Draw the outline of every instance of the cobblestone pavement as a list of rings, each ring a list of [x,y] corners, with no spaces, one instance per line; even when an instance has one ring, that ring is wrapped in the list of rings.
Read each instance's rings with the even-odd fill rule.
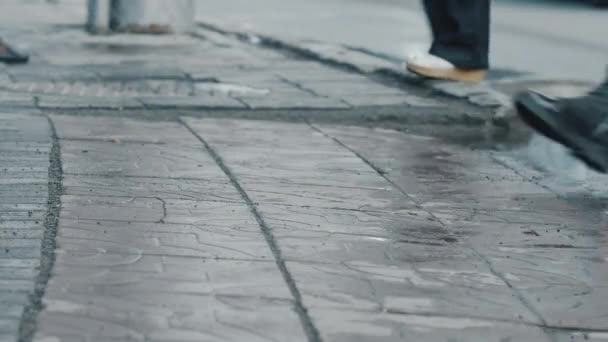
[[[369,78],[355,72],[242,42],[201,28],[193,37],[87,36],[77,24],[84,14],[83,1],[65,0],[56,5],[8,0],[0,16],[2,35],[27,41],[34,56],[30,65],[0,68],[0,322],[0,341],[68,341],[485,341],[608,341],[607,207],[605,197],[580,184],[565,184],[531,168],[510,152],[480,149],[449,138],[460,122],[480,130],[489,112],[415,88]],[[427,130],[411,125],[402,131],[374,127],[389,121],[452,124]]]

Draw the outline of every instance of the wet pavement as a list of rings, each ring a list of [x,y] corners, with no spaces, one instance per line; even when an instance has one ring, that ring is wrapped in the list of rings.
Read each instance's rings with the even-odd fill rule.
[[[534,169],[524,155],[528,131],[514,132],[490,126],[495,112],[418,87],[361,74],[354,70],[255,45],[202,28],[193,37],[89,36],[80,32],[81,2],[74,0],[55,5],[29,3],[24,8],[12,1],[0,18],[7,17],[6,33],[31,43],[32,64],[0,70],[0,341],[310,341],[608,341],[607,209],[605,178],[589,173],[577,180]],[[26,10],[41,17],[26,29],[9,19]],[[556,148],[534,138],[537,155]]]
[[[39,317],[36,341],[127,340],[173,340],[408,341],[413,339],[435,341],[533,341],[602,340],[607,327],[604,301],[607,279],[605,203],[593,198],[574,200],[537,184],[496,160],[491,153],[450,144],[435,138],[382,129],[264,121],[182,118],[177,122],[155,122],[116,118],[89,118],[55,115],[50,118],[57,128],[64,174],[55,266],[44,297],[45,306]]]

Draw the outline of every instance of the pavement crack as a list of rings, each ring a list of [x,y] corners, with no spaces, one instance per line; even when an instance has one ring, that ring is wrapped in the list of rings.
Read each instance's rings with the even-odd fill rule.
[[[326,98],[329,96],[325,96],[321,95],[312,89],[309,88],[304,86],[298,82],[295,82],[280,76],[277,76],[281,82],[282,82],[291,86],[292,86],[297,89],[301,90],[313,96],[318,97],[322,97]]]
[[[159,223],[164,224],[167,217],[167,208],[166,201],[163,199],[159,197],[155,197],[155,199],[159,200],[161,202],[162,206],[163,214],[162,212],[162,217],[157,221],[154,223]]]
[[[18,342],[28,342],[32,341],[36,327],[38,314],[43,308],[42,300],[54,265],[55,259],[56,236],[61,206],[61,196],[63,192],[61,152],[59,140],[55,126],[51,118],[47,117],[49,123],[52,143],[51,150],[49,156],[48,183],[48,205],[44,225],[45,228],[41,244],[41,251],[40,268],[36,280],[33,293],[29,299],[29,303],[25,306],[19,328]]]
[[[294,299],[294,308],[299,317],[301,323],[308,338],[309,342],[322,342],[320,334],[303,302],[302,296],[295,280],[287,268],[286,261],[271,229],[266,223],[255,204],[241,185],[231,169],[227,166],[222,158],[216,150],[199,134],[183,120],[179,118],[179,122],[195,136],[203,145],[205,149],[230,180],[231,184],[235,187],[247,205],[251,213],[255,218],[274,257],[278,268],[282,276]]]

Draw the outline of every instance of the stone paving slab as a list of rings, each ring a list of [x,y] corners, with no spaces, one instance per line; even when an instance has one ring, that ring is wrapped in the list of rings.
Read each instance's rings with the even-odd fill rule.
[[[143,108],[142,103],[134,99],[126,97],[115,97],[111,98],[99,97],[73,97],[49,95],[42,95],[37,97],[37,104],[39,108],[48,110],[53,109],[105,109],[118,110]]]
[[[164,293],[168,296],[182,294],[217,296],[237,296],[282,299],[287,301],[292,298],[274,262],[245,260],[209,259],[171,256],[166,254],[161,256],[157,255],[144,255],[130,263],[115,264],[109,265],[102,262],[112,258],[84,259],[68,261],[69,255],[59,256],[59,266],[55,268],[54,277],[51,286],[60,292],[73,292],[95,296],[99,294],[127,296],[136,291],[160,295]],[[256,278],[250,277],[251,271],[260,276]]]
[[[232,221],[218,219],[214,221],[213,212],[209,216],[210,222],[200,223],[196,225],[174,224],[166,224],[93,220],[63,220],[61,228],[58,234],[58,244],[60,249],[74,255],[86,256],[92,259],[103,258],[104,254],[112,254],[114,258],[119,260],[123,259],[127,260],[136,259],[143,255],[166,255],[210,258],[272,260],[272,257],[263,236],[252,222],[236,218]],[[102,252],[98,247],[104,247]]]
[[[44,224],[47,212],[49,173],[51,142],[51,132],[47,119],[41,116],[0,114],[0,309],[0,341],[17,341],[21,317],[25,309],[29,304],[29,297],[34,294],[34,287],[40,268],[43,235],[45,230]]]
[[[241,200],[240,196],[234,188],[225,177],[221,177],[202,179],[187,179],[148,177],[124,177],[120,178],[110,177],[95,177],[69,174],[64,176],[63,184],[65,195],[109,197],[130,197],[135,198],[140,197],[202,201],[237,202]],[[0,204],[4,200],[0,196]]]
[[[135,291],[128,296],[99,295],[93,298],[87,294],[73,293],[68,300],[46,300],[47,309],[40,316],[39,330],[34,339],[41,342],[54,340],[69,341],[103,340],[116,341],[132,340],[139,341],[274,341],[288,340],[293,341],[307,341],[298,320],[289,303],[282,300],[247,297],[204,296],[188,294],[174,294],[170,296],[137,291],[139,284],[132,285]],[[281,317],[281,324],[276,324],[276,317]]]
[[[50,143],[51,139],[49,135],[49,126],[47,120],[40,119],[24,120],[24,115],[16,114],[7,113],[6,110],[2,110],[0,114],[0,141],[19,143],[23,142],[28,143]]]
[[[65,140],[61,142],[64,172],[71,174],[79,174],[103,176],[129,176],[204,179],[218,177],[223,174],[210,157],[201,152],[202,147],[194,146],[182,147],[154,144],[87,141],[73,141]]]
[[[469,203],[467,208],[448,208],[422,202],[422,207],[428,210],[450,227],[458,229],[466,226],[467,234],[475,235],[466,242],[488,261],[550,325],[564,327],[582,327],[592,329],[605,329],[602,318],[596,322],[595,317],[605,317],[604,308],[594,305],[586,294],[593,295],[605,284],[606,265],[600,253],[602,229],[605,225],[605,217],[580,201],[572,201],[558,196],[528,180],[528,185],[507,184],[500,188],[506,198],[523,197],[522,207],[517,210],[497,210],[482,202],[477,205]],[[369,144],[361,144],[359,138],[371,135],[369,130],[354,129],[343,135],[339,129],[328,128],[324,130],[375,163],[387,165],[387,161],[392,160],[393,165],[386,175],[407,190],[409,183],[401,182],[407,177],[399,176],[401,170],[417,173],[415,169],[405,165],[398,165],[398,160],[390,157],[390,144],[407,144],[413,148],[417,140],[398,134],[384,134],[385,139],[394,139],[391,143],[374,148]],[[463,166],[470,168],[495,164],[490,156],[477,152],[477,158],[485,158],[486,162],[465,164],[446,162],[452,159],[451,151],[459,148],[434,140],[431,145],[426,141],[426,150],[435,150],[434,155],[442,157],[436,162],[447,176],[443,181],[447,183],[468,173]],[[477,183],[466,190],[485,191]],[[552,234],[547,234],[546,226],[553,227]],[[501,173],[514,171],[505,167]],[[411,163],[416,157],[402,160]],[[535,195],[531,186],[538,186]],[[520,228],[514,232],[510,228],[515,226]],[[503,223],[495,224],[490,221],[498,221]],[[535,240],[530,242],[531,233]],[[587,312],[592,318],[585,318]],[[488,173],[482,169],[478,173]],[[422,187],[422,191],[432,193]]]
[[[324,234],[329,237],[334,234],[348,234],[380,238],[393,238],[404,241],[428,242],[438,244],[452,237],[450,233],[431,216],[423,211],[411,209],[400,211],[370,211],[296,206],[258,204],[263,217],[273,228],[276,232],[306,237],[308,231],[312,237],[316,234]],[[402,229],[406,222],[408,230]],[[432,236],[430,232],[434,232],[437,236]]]
[[[431,317],[424,315],[408,315],[384,313],[352,312],[340,310],[314,309],[310,310],[320,330],[323,340],[331,342],[396,341],[428,341],[432,342],[453,341],[517,341],[546,342],[551,340],[541,329],[534,327],[476,319],[456,317]]]
[[[181,97],[173,96],[159,96],[139,97],[138,100],[142,102],[147,108],[160,109],[211,109],[215,108],[230,109],[244,109],[248,107],[240,101],[228,96],[214,95],[204,95],[202,96]]]
[[[95,117],[77,117],[65,115],[52,115],[51,118],[56,123],[58,138],[66,140],[95,140],[115,142],[135,142],[157,144],[177,144],[190,145],[195,144],[199,141],[189,133],[182,125],[172,122],[158,122],[135,120],[123,117],[119,118]]]
[[[247,104],[249,108],[256,110],[263,109],[276,109],[280,108],[297,109],[346,109],[351,107],[340,99],[316,96],[311,95],[303,92],[300,94],[294,94],[290,92],[287,93],[273,93],[269,95],[261,97],[257,96],[234,96],[239,100]]]
[[[577,293],[604,283],[605,261],[597,258],[598,241],[583,235],[571,235],[575,224],[590,225],[590,229],[598,229],[603,223],[588,215],[583,203],[570,203],[496,162],[488,155],[432,139],[387,131],[358,128],[320,127],[325,136],[305,125],[262,122],[237,123],[231,120],[211,119],[184,119],[219,155],[254,202],[280,247],[289,269],[323,337],[329,340],[349,340],[348,328],[335,328],[344,316],[334,316],[331,328],[318,322],[328,318],[322,313],[333,310],[356,315],[358,324],[368,324],[358,337],[367,341],[366,331],[402,320],[411,315],[423,315],[422,325],[445,318],[446,335],[462,336],[466,340],[483,340],[484,329],[458,329],[458,333],[447,329],[449,320],[467,318],[493,327],[491,336],[516,338],[521,333],[525,340],[551,340],[542,330],[527,324],[603,330],[600,320],[568,321],[567,317],[586,317],[580,309],[595,317],[603,317],[603,307],[585,304]],[[358,162],[370,172],[361,171],[360,178],[376,177],[385,181],[387,188],[398,189],[403,203],[413,203],[411,209],[399,210],[390,206],[397,198],[377,207],[388,206],[385,211],[348,208],[317,207],[312,203],[291,203],[265,202],[258,189],[277,187],[276,183],[256,182],[256,175],[276,170],[275,162],[317,148],[329,157],[338,150],[367,158]],[[332,187],[318,188],[313,184],[299,184],[297,173],[294,182],[281,182],[279,194],[300,196],[310,189],[324,197]],[[277,140],[288,144],[270,156],[264,157],[248,146],[255,142],[261,149],[276,146]],[[315,154],[309,153],[298,169],[314,172],[328,166],[315,163]],[[448,192],[443,196],[433,194],[449,183],[457,184],[452,193],[457,196],[450,201]],[[407,298],[425,298],[426,294],[439,301],[433,308]],[[535,235],[532,242],[529,230],[538,230],[552,228],[552,236]],[[360,223],[359,218],[367,218],[370,213],[387,219]],[[441,328],[436,327],[428,338],[442,340]],[[395,330],[385,328],[387,340],[394,340]],[[535,290],[544,295],[539,303],[532,296]],[[223,128],[231,133],[230,141],[221,137]],[[552,307],[541,304],[548,298],[558,305]],[[525,323],[514,326],[496,321]],[[527,249],[539,251],[539,255],[525,253]],[[331,163],[340,164],[340,159],[331,158]],[[384,233],[374,228],[386,225]],[[403,231],[405,239],[399,240],[399,230]],[[510,259],[519,253],[522,261]],[[369,195],[349,197],[370,199]],[[342,214],[350,210],[355,214],[349,216]],[[586,245],[588,249],[568,248]],[[560,259],[547,259],[543,253]],[[249,165],[258,166],[254,173]],[[264,138],[272,132],[272,140]],[[444,316],[450,312],[455,318]],[[562,247],[568,254],[560,253]]]
[[[62,340],[122,340],[129,339],[153,341],[230,340],[272,341],[281,340],[307,340],[296,311],[292,294],[274,260],[274,256],[256,220],[220,168],[206,152],[202,143],[194,146],[189,140],[192,136],[185,128],[180,133],[177,126],[168,124],[168,132],[175,131],[171,139],[161,138],[155,142],[145,136],[133,136],[127,127],[136,127],[136,122],[118,118],[99,120],[92,140],[80,140],[87,132],[78,129],[78,123],[68,117],[56,117],[64,163],[66,192],[62,197],[62,208],[57,237],[57,260],[44,300],[46,305],[39,317],[35,341]],[[153,136],[163,125],[148,123],[140,134]],[[127,143],[112,142],[108,139],[115,136],[132,141]],[[113,172],[115,165],[129,167],[126,172]],[[112,155],[107,164],[98,161]],[[199,163],[205,163],[205,172],[200,171]],[[83,169],[94,163],[94,171]],[[105,176],[88,176],[82,174],[95,173]],[[86,119],[80,123],[86,127]],[[280,318],[282,324],[274,324]]]
[[[478,317],[481,310],[485,319],[526,323],[540,323],[523,304],[513,301],[513,296],[508,286],[488,270],[487,266],[477,263],[467,264],[461,261],[422,262],[409,265],[401,263],[393,265],[377,264],[352,260],[341,265],[313,264],[298,262],[288,262],[288,268],[300,286],[304,302],[307,307],[315,309],[336,309],[354,312],[366,311],[369,315],[384,312],[396,314],[417,314],[429,316],[466,317]]]

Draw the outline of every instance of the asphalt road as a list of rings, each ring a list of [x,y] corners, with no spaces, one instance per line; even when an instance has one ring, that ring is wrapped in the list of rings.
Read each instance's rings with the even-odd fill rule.
[[[406,0],[233,0],[214,1],[203,0],[198,7],[198,18],[212,23],[289,39],[311,39],[360,47],[400,59],[411,49],[427,47],[430,39],[426,22],[418,1]],[[492,62],[495,68],[532,72],[542,78],[598,82],[604,78],[608,57],[608,41],[603,33],[608,31],[608,10],[597,9],[580,1],[556,1],[505,0],[495,1],[493,9]]]

